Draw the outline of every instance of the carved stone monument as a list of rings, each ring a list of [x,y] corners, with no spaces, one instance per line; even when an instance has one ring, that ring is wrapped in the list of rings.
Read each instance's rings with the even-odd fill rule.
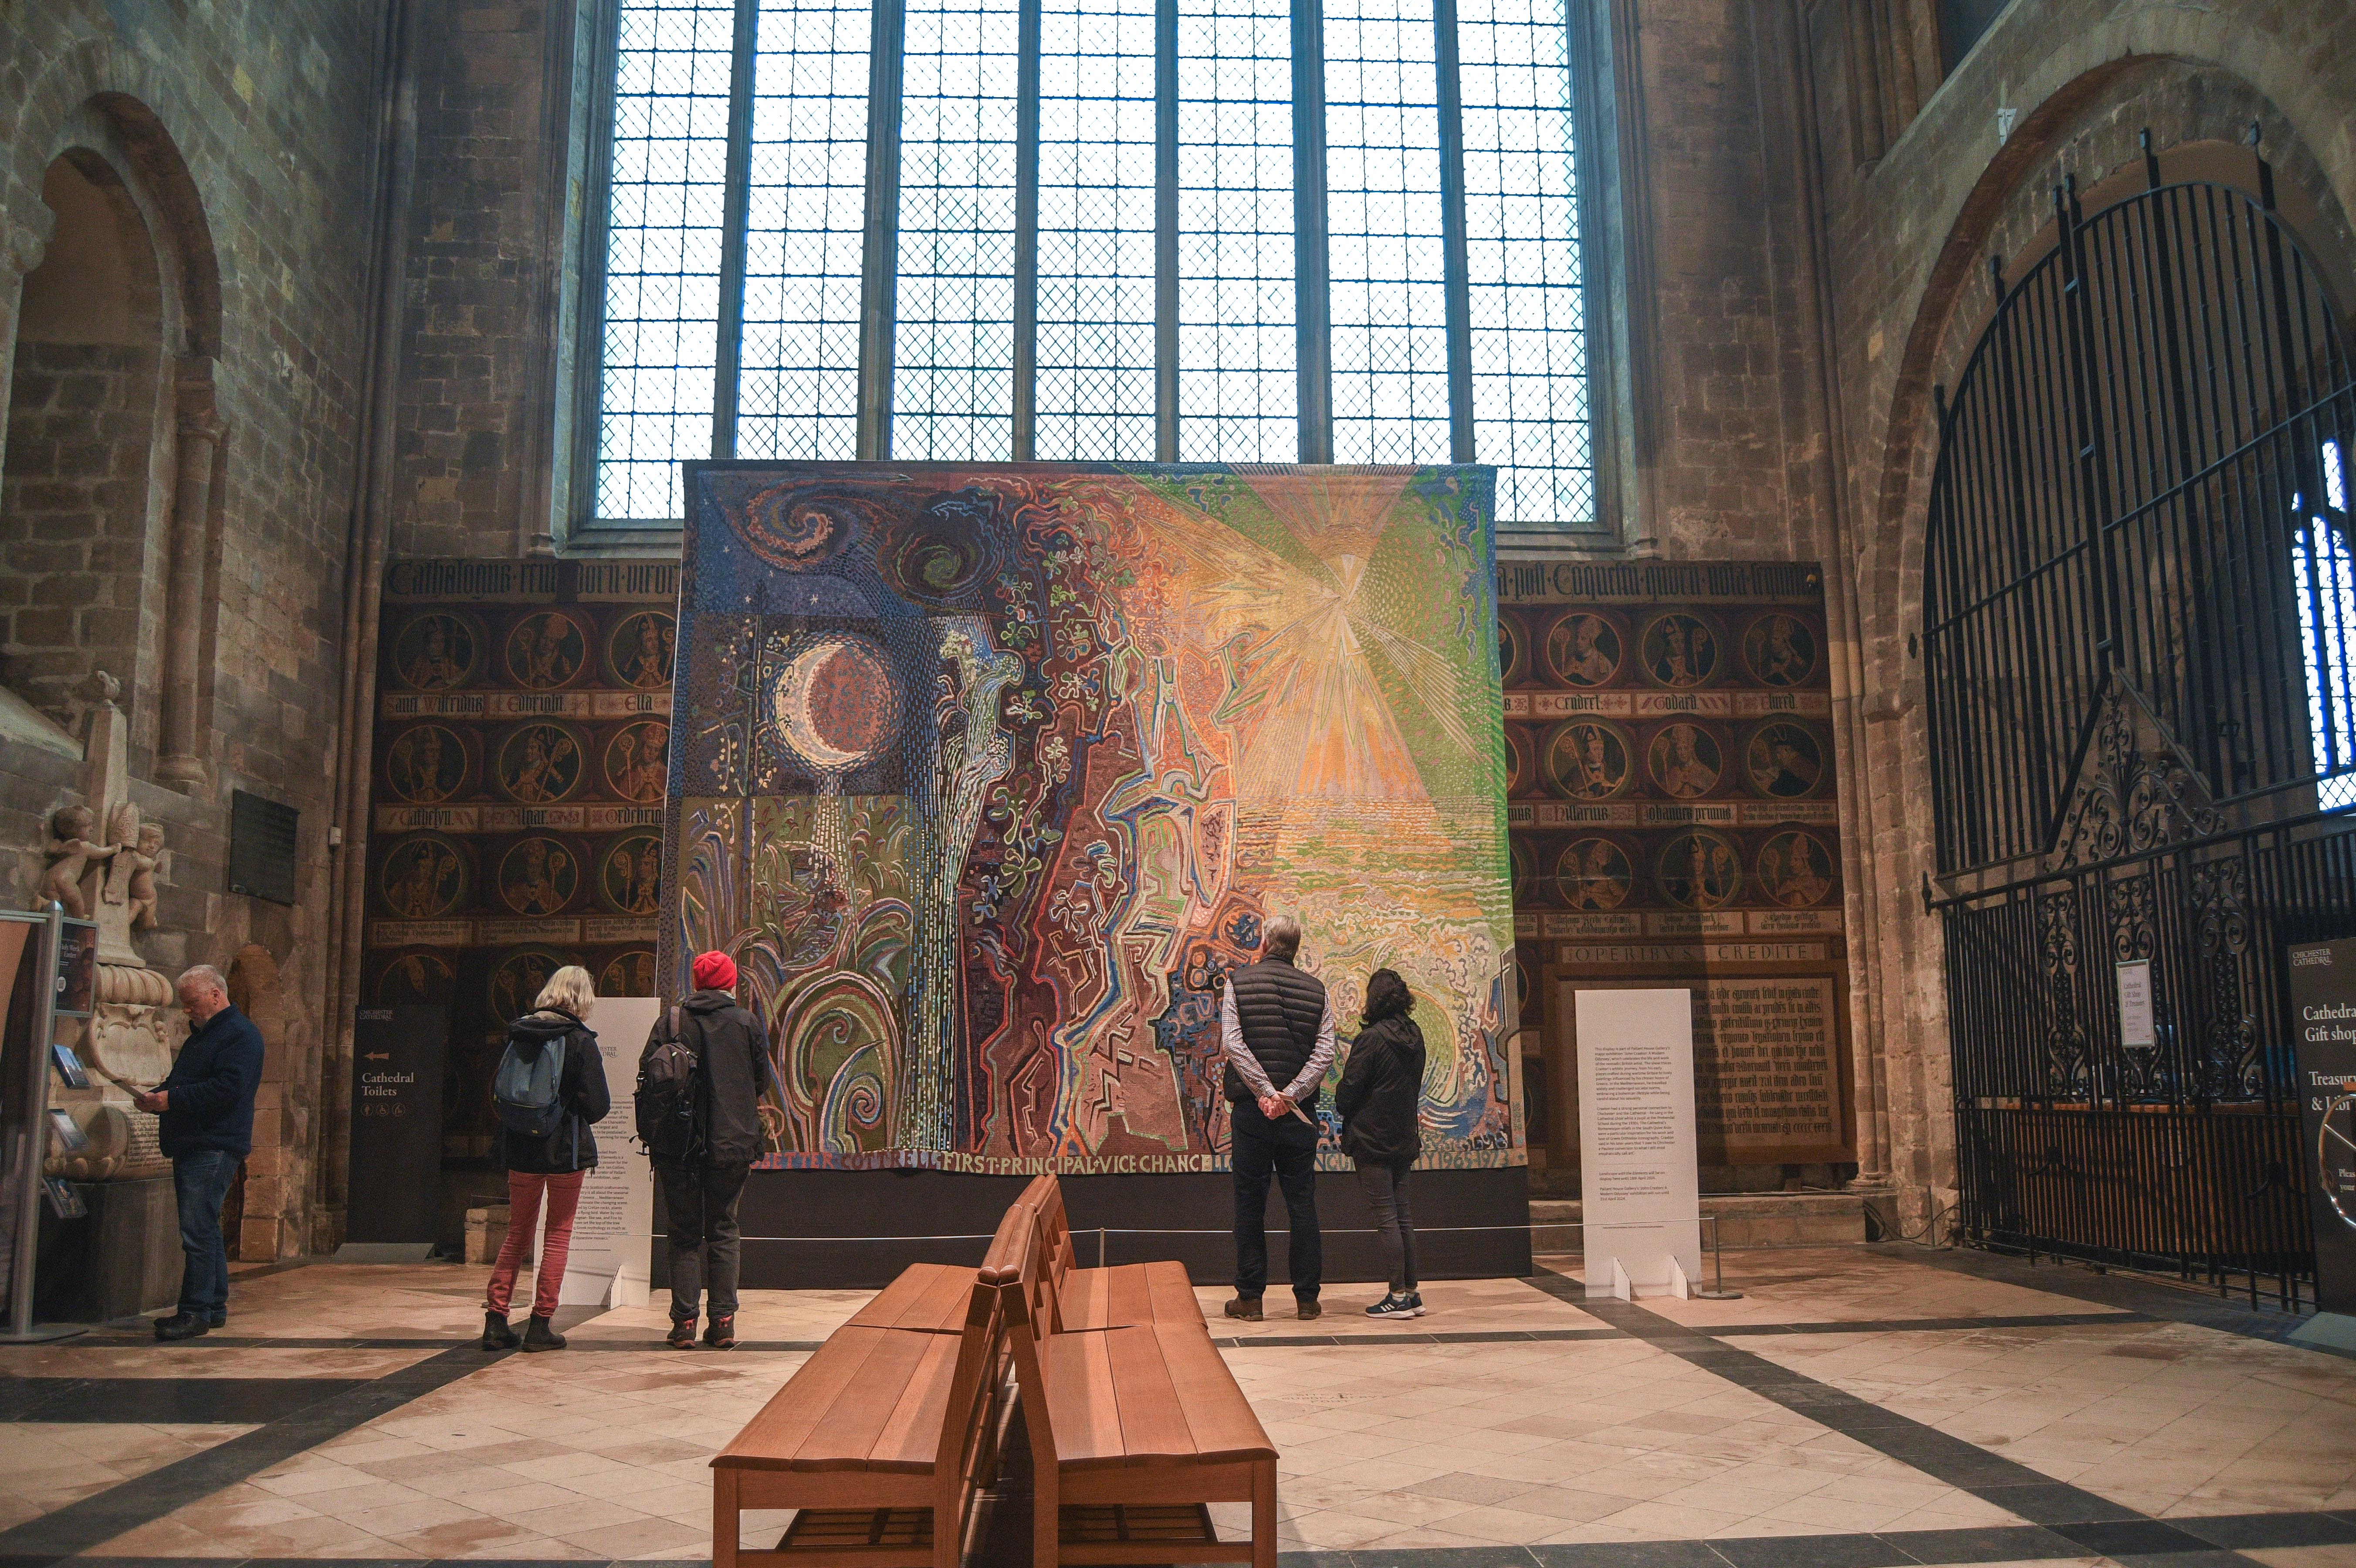
[[[93,1010],[75,1048],[92,1071],[90,1088],[77,1091],[53,1079],[52,1104],[67,1111],[90,1138],[90,1147],[72,1155],[52,1149],[45,1171],[80,1181],[166,1175],[170,1166],[158,1148],[156,1119],[132,1104],[130,1088],[150,1089],[166,1076],[188,1029],[166,976],[148,966],[134,944],[132,933],[154,926],[158,874],[169,877],[168,855],[160,826],[144,823],[130,793],[126,756],[127,720],[114,701],[120,682],[100,671],[83,686],[84,804],[54,811],[40,895],[98,924],[98,962]]]

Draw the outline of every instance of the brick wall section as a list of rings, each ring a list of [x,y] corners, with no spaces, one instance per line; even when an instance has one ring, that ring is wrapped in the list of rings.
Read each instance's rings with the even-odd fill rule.
[[[544,60],[551,12],[569,18],[570,7],[472,0],[424,0],[416,211],[408,236],[392,554],[507,557],[545,522],[527,515],[542,505],[536,464],[553,418],[546,384],[555,322],[541,302],[563,256],[548,243],[544,223],[549,164],[542,125]]]
[[[6,465],[0,472],[0,681],[64,723],[70,716],[72,688],[94,668],[105,667],[134,692],[140,686],[140,609],[145,588],[151,436],[154,432],[158,355],[137,347],[100,343],[19,342],[11,382]]]
[[[1873,822],[1869,860],[1879,877],[1882,926],[1872,955],[1883,985],[1896,1174],[1918,1220],[1953,1190],[1952,1106],[1939,924],[1922,914],[1916,890],[1933,858],[1920,666],[1906,654],[1906,633],[1920,629],[1922,537],[1936,432],[1930,427],[1932,386],[1953,385],[1994,301],[1986,272],[1987,254],[2016,255],[2051,219],[2050,187],[2066,170],[2085,188],[2139,160],[2136,133],[2147,126],[2159,150],[2196,142],[2238,144],[2254,120],[2289,209],[2307,209],[2309,246],[2356,262],[2347,216],[2356,187],[2356,5],[2347,0],[2218,0],[2198,8],[2147,0],[2065,0],[2010,6],[1877,163],[1859,166],[1848,157],[1843,84],[1845,0],[1810,4],[1808,30],[1820,119],[1837,375],[1847,442],[1840,457],[1857,554],[1850,565],[1860,603],[1871,743],[1858,771]],[[1998,111],[2013,111],[2011,137],[1998,145]]]
[[[1770,245],[1771,158],[1789,158],[1788,127],[1772,121],[1762,102],[1762,87],[1785,62],[1762,51],[1761,20],[1750,0],[1661,0],[1640,6],[1641,110],[1627,115],[1650,208],[1657,447],[1656,511],[1650,529],[1663,555],[1693,559],[1793,559],[1808,557],[1810,519],[1793,517],[1786,487],[1787,443],[1800,437],[1783,401],[1777,360],[1794,326],[1782,298],[1792,282]]]
[[[0,374],[16,363],[18,277],[37,263],[48,226],[39,193],[44,169],[65,148],[107,133],[86,104],[119,93],[151,111],[187,169],[220,274],[218,405],[228,432],[220,470],[221,535],[206,579],[214,616],[200,662],[209,691],[210,784],[193,798],[134,777],[134,797],[168,832],[176,863],[145,955],[159,968],[227,960],[248,941],[267,946],[284,968],[284,1050],[306,1067],[287,1084],[279,1133],[295,1165],[275,1214],[276,1250],[288,1254],[304,1245],[326,970],[327,824],[360,367],[380,5],[353,0],[47,0],[0,7]],[[226,892],[227,807],[232,786],[285,800],[303,812],[297,902],[291,910]],[[27,747],[0,744],[0,844],[33,846],[46,810],[74,796],[72,765]],[[38,857],[18,857],[18,898]]]

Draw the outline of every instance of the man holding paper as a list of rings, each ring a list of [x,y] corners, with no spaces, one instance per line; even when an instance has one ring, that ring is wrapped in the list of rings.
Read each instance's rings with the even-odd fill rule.
[[[176,984],[177,997],[194,1027],[164,1082],[154,1090],[133,1093],[137,1108],[158,1116],[160,1150],[173,1161],[180,1233],[186,1259],[177,1311],[155,1324],[159,1340],[192,1339],[225,1324],[228,1285],[226,1249],[220,1224],[222,1205],[236,1170],[251,1148],[255,1100],[263,1065],[264,1043],[255,1025],[230,1002],[221,973],[208,965],[185,971]]]

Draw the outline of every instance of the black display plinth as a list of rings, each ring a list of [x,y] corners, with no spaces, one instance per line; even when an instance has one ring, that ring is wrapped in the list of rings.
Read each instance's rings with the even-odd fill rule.
[[[174,1181],[168,1176],[73,1184],[87,1211],[80,1218],[59,1220],[46,1202],[42,1205],[37,1259],[36,1318],[40,1321],[96,1324],[134,1316],[177,1303],[183,1270]]]
[[[916,1241],[914,1237],[989,1235],[1029,1179],[912,1171],[755,1171],[750,1176],[740,1210],[744,1286],[755,1288],[881,1287],[914,1261],[977,1264],[986,1243]],[[1233,1184],[1226,1174],[1066,1176],[1062,1183],[1068,1219],[1084,1264],[1098,1261],[1098,1227],[1206,1234],[1107,1234],[1103,1245],[1108,1263],[1177,1258],[1199,1285],[1224,1285],[1233,1276]],[[1415,1171],[1408,1189],[1419,1232],[1418,1261],[1422,1278],[1521,1277],[1532,1272],[1525,1168]],[[1351,1172],[1320,1174],[1317,1194],[1327,1283],[1379,1282],[1386,1271],[1371,1215]],[[1284,1210],[1272,1189],[1269,1201],[1271,1292],[1285,1285]],[[654,1271],[659,1289],[663,1276],[662,1242],[657,1238]]]

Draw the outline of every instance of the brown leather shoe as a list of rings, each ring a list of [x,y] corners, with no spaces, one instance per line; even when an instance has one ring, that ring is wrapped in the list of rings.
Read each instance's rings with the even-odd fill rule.
[[[1248,1296],[1238,1295],[1225,1305],[1224,1313],[1228,1317],[1249,1321],[1258,1321],[1262,1319],[1261,1297],[1257,1296]]]
[[[1297,1300],[1296,1317],[1301,1320],[1312,1320],[1322,1317],[1322,1306],[1317,1298],[1302,1298]]]

